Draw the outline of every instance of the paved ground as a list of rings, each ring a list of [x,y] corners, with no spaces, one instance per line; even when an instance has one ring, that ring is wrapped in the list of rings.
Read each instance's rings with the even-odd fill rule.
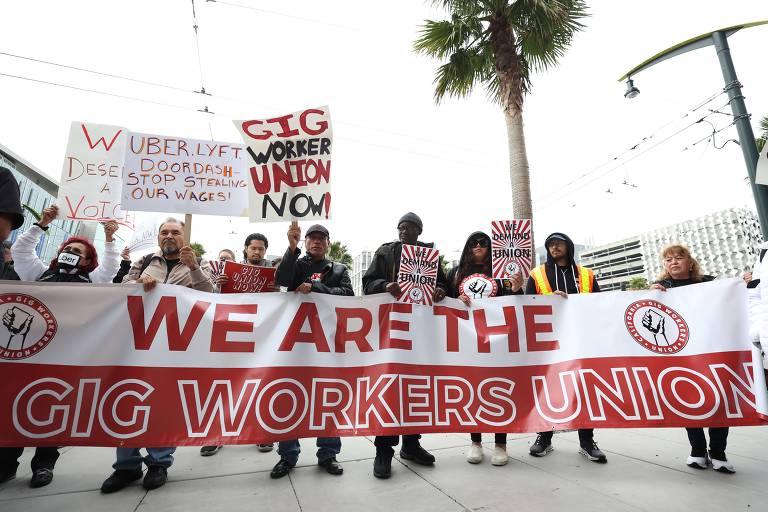
[[[425,436],[423,444],[438,457],[435,467],[420,467],[395,458],[392,478],[383,482],[372,477],[373,440],[366,438],[346,438],[341,456],[345,471],[343,476],[330,476],[315,465],[313,440],[303,441],[305,452],[290,476],[276,481],[269,478],[269,471],[278,458],[275,452],[259,453],[254,446],[228,446],[213,457],[201,458],[196,447],[179,448],[166,486],[148,493],[137,484],[111,495],[102,495],[98,490],[103,479],[110,475],[115,450],[106,448],[65,448],[57,464],[54,482],[42,489],[29,489],[31,449],[25,451],[17,479],[0,486],[0,511],[84,511],[91,512],[261,510],[273,512],[474,511],[655,511],[768,511],[768,440],[765,427],[732,428],[727,452],[737,471],[736,475],[689,469],[684,464],[689,449],[684,429],[600,430],[595,437],[610,460],[604,466],[590,462],[577,453],[578,443],[575,431],[554,436],[555,451],[541,460],[526,454],[534,435],[510,435],[509,442],[510,464],[496,468],[489,463],[493,436],[486,436],[486,460],[480,465],[469,465],[464,458],[469,436],[456,434]]]

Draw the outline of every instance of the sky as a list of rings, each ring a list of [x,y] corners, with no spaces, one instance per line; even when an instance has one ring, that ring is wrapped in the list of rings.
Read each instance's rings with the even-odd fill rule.
[[[413,0],[369,2],[270,0],[194,1],[199,37],[199,60],[190,0],[135,0],[131,2],[0,0],[4,28],[0,33],[0,142],[56,180],[60,177],[70,124],[74,120],[123,126],[137,132],[241,142],[232,119],[259,119],[329,104],[334,130],[331,238],[346,244],[352,256],[396,238],[396,222],[404,212],[416,211],[425,222],[421,240],[434,241],[442,252],[459,251],[470,232],[489,229],[491,220],[511,218],[512,209],[505,122],[500,108],[488,100],[481,86],[469,98],[433,102],[433,77],[439,62],[413,52],[412,44],[424,19],[441,19],[446,15],[430,3]],[[714,48],[708,47],[670,59],[635,76],[641,95],[628,101],[618,77],[653,54],[696,35],[739,23],[768,19],[768,3],[760,0],[695,0],[657,1],[589,0],[590,16],[557,67],[532,76],[532,93],[525,98],[523,117],[531,173],[535,238],[541,240],[552,231],[565,231],[578,243],[603,244],[729,207],[755,208],[740,147],[729,140],[737,137],[733,125],[715,135],[714,145],[706,136],[732,122],[726,96],[721,94],[695,112],[690,110],[723,91],[723,81]],[[764,66],[768,25],[739,31],[728,39],[754,127],[768,112],[768,67]],[[288,222],[249,224],[248,219],[195,215],[191,240],[203,243],[211,257],[222,248],[239,249],[247,233],[262,232],[270,239],[270,255],[284,252]],[[2,54],[13,54],[171,86],[159,87],[34,62]],[[139,101],[3,76],[13,75],[146,100]],[[196,94],[203,87],[211,96]]]

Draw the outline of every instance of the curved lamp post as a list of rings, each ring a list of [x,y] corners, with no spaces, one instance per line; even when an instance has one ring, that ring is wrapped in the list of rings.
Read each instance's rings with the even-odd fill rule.
[[[724,90],[728,95],[738,135],[753,193],[764,240],[768,240],[768,187],[755,183],[758,153],[752,128],[741,90],[741,84],[738,80],[730,53],[727,38],[741,29],[768,24],[768,19],[724,28],[692,38],[677,44],[651,57],[624,74],[618,81],[627,80],[627,90],[624,95],[630,99],[636,97],[640,92],[631,78],[638,73],[658,63],[687,52],[712,45],[716,50],[725,84]]]

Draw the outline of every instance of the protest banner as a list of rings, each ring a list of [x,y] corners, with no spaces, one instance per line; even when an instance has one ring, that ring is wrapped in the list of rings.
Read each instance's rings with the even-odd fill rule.
[[[430,308],[395,302],[385,294],[362,297],[283,293],[226,295],[206,293],[164,284],[145,294],[140,286],[78,285],[6,282],[0,292],[0,317],[9,337],[0,350],[0,446],[163,446],[254,443],[319,436],[357,436],[449,432],[534,432],[554,429],[765,425],[767,395],[759,348],[750,343],[747,326],[746,293],[742,280],[728,279],[670,290],[576,295],[565,301],[558,297],[510,296],[474,301],[471,308],[452,298]],[[664,323],[664,333],[646,327],[649,314],[651,327]]]
[[[274,291],[276,267],[266,267],[242,264],[230,261],[224,263],[223,273],[229,277],[228,281],[221,286],[221,293],[253,293],[270,292]]]
[[[433,296],[437,283],[437,276],[439,264],[439,251],[432,248],[414,245],[403,244],[400,260],[397,282],[401,290],[401,294],[398,300],[407,303],[431,306],[433,302]]]
[[[492,221],[491,249],[492,259],[493,279],[508,279],[517,272],[521,272],[524,279],[528,277],[531,269],[533,256],[532,237],[532,224],[530,219],[516,219],[512,220],[504,220]]]
[[[143,220],[136,225],[134,232],[127,244],[128,249],[132,252],[137,252],[157,247],[158,233],[161,220],[156,217],[151,217]]]
[[[244,146],[238,144],[129,132],[127,136],[123,177],[122,199],[125,207],[135,211],[145,211],[194,214],[240,216],[246,215],[248,181]]]
[[[249,194],[250,222],[269,221],[330,219],[331,199],[330,183],[332,132],[329,108],[325,106],[263,120],[237,120],[233,122],[248,147],[250,178]]]
[[[84,221],[103,221],[114,219],[120,224],[133,229],[135,225],[134,214],[123,210],[121,203],[121,184],[126,145],[126,130],[120,127],[82,122],[72,122],[63,165],[56,203],[65,219]]]

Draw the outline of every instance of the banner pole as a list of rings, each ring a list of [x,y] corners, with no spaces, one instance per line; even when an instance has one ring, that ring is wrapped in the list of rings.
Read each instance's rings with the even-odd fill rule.
[[[191,236],[192,218],[192,214],[185,214],[184,227],[184,238],[187,245],[191,245]]]

